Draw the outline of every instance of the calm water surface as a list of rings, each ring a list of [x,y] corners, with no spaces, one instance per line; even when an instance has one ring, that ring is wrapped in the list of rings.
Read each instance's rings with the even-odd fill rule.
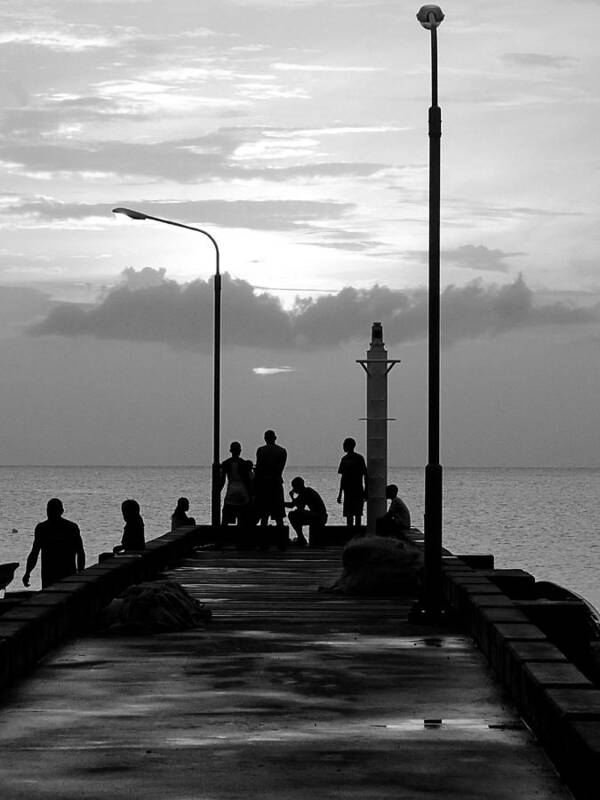
[[[453,552],[491,552],[500,568],[523,568],[533,573],[538,580],[552,580],[585,596],[594,605],[600,608],[600,522],[597,504],[600,482],[600,469],[482,469],[444,468],[444,545]],[[34,526],[45,517],[45,504],[51,496],[62,498],[66,516],[80,524],[89,563],[96,562],[97,555],[120,541],[123,525],[119,504],[128,497],[137,499],[141,506],[148,540],[170,529],[170,516],[179,495],[190,497],[191,512],[200,523],[210,521],[210,472],[209,468],[35,467],[0,467],[0,561],[18,561],[22,564],[10,589],[21,588],[20,579],[31,544]],[[285,476],[287,485],[297,473],[322,494],[330,513],[330,523],[343,523],[336,500],[338,481],[335,467],[287,467]],[[398,484],[417,527],[423,528],[424,476],[423,468],[390,468],[389,480]],[[39,567],[32,577],[32,588],[39,588]]]

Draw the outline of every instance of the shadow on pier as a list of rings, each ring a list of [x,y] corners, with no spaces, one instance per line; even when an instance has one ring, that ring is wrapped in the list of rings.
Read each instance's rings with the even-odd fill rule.
[[[409,798],[562,798],[568,796],[546,757],[495,682],[482,655],[468,635],[456,630],[417,627],[407,621],[412,599],[346,597],[318,592],[319,585],[332,583],[340,572],[340,549],[289,549],[283,553],[198,550],[166,573],[214,611],[211,625],[189,631],[148,636],[106,635],[82,636],[49,653],[29,678],[4,691],[0,735],[4,796],[12,798],[212,798]]]

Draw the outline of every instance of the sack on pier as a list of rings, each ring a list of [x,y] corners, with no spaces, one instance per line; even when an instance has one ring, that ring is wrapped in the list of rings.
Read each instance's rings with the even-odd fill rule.
[[[419,591],[423,558],[420,549],[402,541],[380,536],[365,536],[352,539],[346,546],[342,554],[342,574],[333,585],[321,590],[353,595],[376,596],[416,596]]]
[[[179,631],[197,627],[210,621],[212,611],[208,607],[191,596],[181,585],[174,581],[155,581],[141,583],[130,587],[118,598],[111,603],[105,615],[105,622],[112,628],[123,628],[143,633]]]

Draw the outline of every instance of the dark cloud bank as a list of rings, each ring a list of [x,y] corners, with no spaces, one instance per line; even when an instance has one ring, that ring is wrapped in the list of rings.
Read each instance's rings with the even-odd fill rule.
[[[293,310],[285,310],[277,298],[267,293],[257,293],[248,282],[224,274],[223,279],[223,340],[225,344],[278,350],[291,349],[313,349],[336,346],[352,340],[364,340],[372,321],[383,320],[386,342],[393,344],[423,339],[427,332],[427,294],[426,290],[400,291],[377,285],[367,289],[344,288],[336,294],[310,299],[297,298]],[[171,346],[210,349],[212,339],[213,281],[196,281],[183,285],[165,278],[164,271],[147,268],[138,272],[130,269],[123,272],[123,284],[110,291],[99,304],[89,307],[65,303],[56,306],[44,320],[30,329],[32,335],[88,336],[103,339],[160,342]],[[444,344],[451,344],[459,340],[496,335],[513,329],[549,325],[570,325],[597,322],[600,318],[600,307],[576,307],[567,303],[536,304],[532,291],[520,275],[512,284],[486,285],[479,280],[462,287],[450,286],[444,290],[441,301]]]

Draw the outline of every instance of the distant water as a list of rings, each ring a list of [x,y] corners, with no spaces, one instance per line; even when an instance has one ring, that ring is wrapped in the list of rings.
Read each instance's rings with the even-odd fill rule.
[[[523,568],[533,573],[538,580],[551,580],[581,594],[600,609],[600,469],[482,469],[444,468],[444,545],[454,553],[493,552],[498,568]],[[120,513],[120,502],[129,497],[139,500],[149,540],[170,529],[170,515],[179,496],[189,496],[192,513],[200,523],[210,521],[210,472],[209,468],[33,467],[0,467],[0,561],[18,561],[22,564],[10,589],[22,588],[20,580],[36,523],[45,517],[45,504],[51,496],[62,498],[66,516],[80,524],[89,563],[95,563],[100,552],[108,550],[121,539],[123,523]],[[335,467],[287,467],[285,477],[289,488],[289,480],[298,473],[322,494],[330,513],[330,523],[343,523],[336,500],[338,481]],[[424,472],[422,468],[390,468],[388,481],[397,483],[411,511],[414,525],[423,528]],[[39,566],[31,586],[39,588]]]

